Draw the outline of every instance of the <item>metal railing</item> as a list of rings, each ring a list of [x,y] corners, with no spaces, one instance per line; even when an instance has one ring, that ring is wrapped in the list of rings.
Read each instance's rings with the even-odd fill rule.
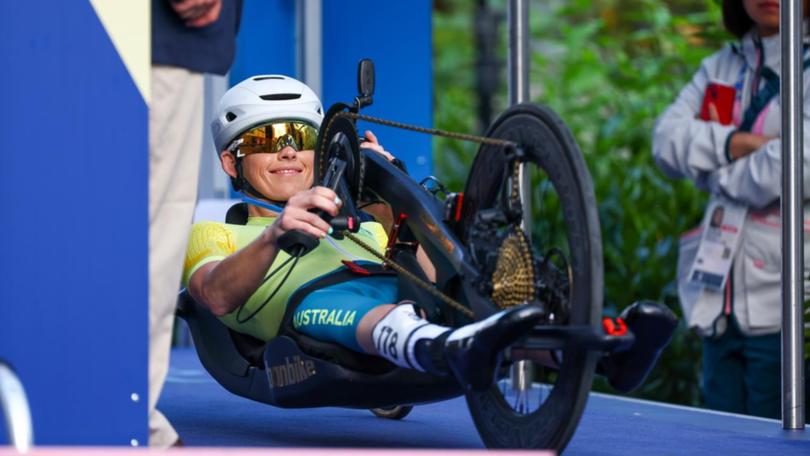
[[[529,0],[510,0],[508,7],[509,49],[508,56],[509,80],[509,101],[511,105],[530,101],[529,80],[529,61],[530,57],[529,48]],[[510,370],[512,389],[516,392],[520,405],[524,406],[527,393],[530,389],[533,381],[531,361],[520,360],[516,362]],[[531,233],[531,213],[530,198],[531,190],[528,184],[528,172],[522,163],[519,166],[521,200],[523,207],[523,219],[521,226],[524,232]]]
[[[0,408],[2,408],[6,424],[7,434],[11,444],[21,453],[29,452],[33,443],[33,433],[31,416],[26,395],[22,385],[14,371],[6,364],[0,361]]]

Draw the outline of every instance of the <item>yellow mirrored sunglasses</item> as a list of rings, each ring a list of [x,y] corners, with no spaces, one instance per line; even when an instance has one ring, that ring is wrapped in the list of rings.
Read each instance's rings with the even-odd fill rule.
[[[236,156],[241,157],[256,153],[277,153],[289,145],[297,151],[308,150],[314,150],[317,140],[318,130],[310,124],[300,121],[279,121],[254,127],[240,135],[235,142],[236,148]]]

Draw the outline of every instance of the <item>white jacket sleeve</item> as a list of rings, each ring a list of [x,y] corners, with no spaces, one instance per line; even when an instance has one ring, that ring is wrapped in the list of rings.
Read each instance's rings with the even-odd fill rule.
[[[781,139],[775,139],[767,143],[760,149],[711,174],[708,180],[710,191],[714,193],[723,193],[735,200],[756,208],[762,208],[778,200],[781,194]],[[803,168],[803,195],[805,200],[810,199],[810,154],[807,150],[810,146],[810,118],[806,113],[803,117],[803,128],[804,148],[802,164]]]
[[[708,122],[694,118],[699,113],[706,87],[710,79],[708,67],[715,66],[712,56],[703,61],[700,69],[689,83],[680,93],[675,102],[666,109],[656,122],[653,133],[653,155],[660,169],[670,178],[688,178],[694,181],[697,187],[703,190],[708,190],[709,173],[727,164],[725,149],[727,138],[735,130],[735,126],[725,126],[715,122]]]
[[[779,197],[781,193],[781,141],[777,139],[769,142],[760,149],[711,174],[709,181],[709,188],[712,193],[723,193],[732,199],[752,207],[759,208],[765,207]]]

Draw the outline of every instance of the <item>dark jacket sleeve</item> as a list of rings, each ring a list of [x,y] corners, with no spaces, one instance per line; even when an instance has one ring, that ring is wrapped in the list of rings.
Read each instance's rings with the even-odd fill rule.
[[[171,0],[152,0],[152,64],[175,66],[202,73],[226,74],[233,62],[236,46],[236,40],[242,8],[242,0],[222,0],[222,8],[220,16],[217,21],[210,25],[202,28],[187,27],[177,15],[171,5]]]

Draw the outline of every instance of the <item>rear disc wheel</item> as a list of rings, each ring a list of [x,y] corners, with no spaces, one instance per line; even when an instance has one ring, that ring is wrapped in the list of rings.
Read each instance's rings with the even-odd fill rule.
[[[603,279],[601,237],[592,182],[581,153],[567,127],[550,109],[539,105],[523,104],[511,107],[498,118],[488,132],[489,137],[515,141],[525,154],[521,196],[524,231],[530,242],[535,268],[538,298],[547,308],[549,316],[543,324],[599,326],[602,309]],[[556,353],[561,362],[558,369],[550,369],[534,364],[540,376],[520,390],[513,389],[508,377],[513,359],[501,366],[498,383],[486,391],[466,394],[467,403],[478,432],[488,448],[550,448],[562,452],[575,431],[584,408],[598,354],[580,349],[568,349]],[[472,248],[468,227],[474,225],[478,211],[497,207],[510,200],[516,176],[507,153],[503,148],[483,145],[475,158],[466,187],[460,226],[462,239]]]

